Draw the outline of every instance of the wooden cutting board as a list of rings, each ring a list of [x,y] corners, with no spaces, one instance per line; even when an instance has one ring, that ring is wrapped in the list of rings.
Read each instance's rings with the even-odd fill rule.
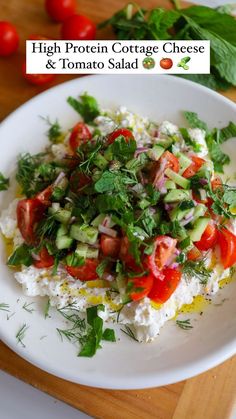
[[[132,391],[114,391],[97,389],[66,382],[42,371],[25,361],[0,342],[0,368],[5,371],[43,391],[97,418],[110,419],[152,418],[161,419],[198,419],[204,417],[208,419],[223,419],[231,417],[236,397],[236,357],[232,358],[223,364],[197,377],[173,385],[146,390]],[[24,54],[24,41],[29,34],[36,33],[59,39],[59,25],[51,22],[45,13],[42,0],[0,0],[0,20],[8,20],[14,23],[17,27],[21,37],[20,52],[12,57],[5,59],[0,59],[0,121],[24,102],[45,89],[31,86],[24,81],[21,75],[21,64]],[[78,9],[81,14],[86,14],[97,23],[108,17],[128,2],[124,0],[102,0],[98,1],[88,0],[80,0]],[[147,8],[151,7],[171,5],[167,0],[140,0],[139,4]],[[74,76],[60,75],[53,84],[57,84],[76,77]],[[225,95],[236,102],[236,89],[232,89]],[[111,38],[112,34],[108,30],[99,34],[104,39]]]

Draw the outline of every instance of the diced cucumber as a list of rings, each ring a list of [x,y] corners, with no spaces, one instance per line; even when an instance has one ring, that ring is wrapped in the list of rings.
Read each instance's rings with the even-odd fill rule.
[[[124,290],[126,287],[126,280],[124,276],[125,275],[119,274],[118,274],[116,278],[117,286],[119,291],[124,291]]]
[[[62,223],[62,224],[66,224],[70,221],[71,217],[71,211],[65,210],[66,209],[62,209],[57,212],[56,211],[54,218],[55,216],[55,220],[56,220]]]
[[[82,243],[78,243],[76,248],[75,253],[79,255],[78,256],[85,258],[87,257],[88,245],[89,244]]]
[[[102,172],[101,171],[97,169],[98,170],[94,170],[92,176],[92,180],[95,182],[99,180],[101,176]]]
[[[162,138],[158,139],[158,145],[166,149],[170,147],[173,143],[173,139],[171,138]]]
[[[198,203],[198,204],[194,209],[194,211],[192,223],[193,223],[200,217],[204,216],[205,212],[206,214],[207,207],[203,204]]]
[[[169,168],[168,167],[165,171],[165,173],[169,179],[170,178],[173,181],[178,185],[185,189],[189,189],[190,185],[190,181],[187,179],[183,177]]]
[[[88,244],[84,243],[78,243],[75,252],[78,256],[85,258],[83,259],[90,258],[98,258],[99,251],[100,250],[89,246]]]
[[[68,231],[68,230],[67,226],[63,225],[60,225],[60,226],[57,231],[57,237],[59,237],[67,235]]]
[[[108,162],[102,154],[98,153],[93,161],[93,162],[99,169],[103,170],[107,167],[108,163]]]
[[[199,241],[201,238],[210,220],[210,218],[204,217],[200,217],[195,222],[192,230],[188,232],[189,234],[190,239],[194,242]]]
[[[89,246],[87,252],[87,258],[96,259],[98,258],[99,253],[99,249],[91,247],[92,246]]]
[[[176,189],[174,190],[170,190],[164,198],[164,202],[167,203],[179,202],[185,200],[191,199],[191,192],[186,190]]]
[[[192,160],[190,159],[185,155],[179,152],[177,155],[177,156],[179,159],[180,167],[180,171],[179,171],[181,175],[192,163]]]
[[[59,221],[61,223],[66,224],[70,221],[71,217],[71,211],[65,209],[61,209],[59,204],[59,207],[57,202],[56,204],[58,205],[52,205],[49,209],[49,214],[55,215],[54,216],[55,220]]]
[[[70,232],[70,236],[75,239],[83,243],[93,244],[97,241],[98,233],[98,229],[94,227],[90,226],[86,226],[77,224],[73,224],[71,227]]]
[[[60,204],[61,203],[55,202],[54,201],[49,209],[49,213],[53,213],[61,209]]]
[[[140,200],[138,204],[139,208],[144,209],[150,206],[150,202],[146,199],[145,198],[141,200],[141,202]]]
[[[105,214],[99,214],[91,223],[92,226],[94,227],[98,227],[104,220],[106,216]]]
[[[165,148],[158,145],[154,145],[147,153],[148,157],[152,160],[156,160],[155,161],[159,160],[159,159],[164,152],[165,150]]]
[[[113,156],[112,149],[110,146],[105,150],[104,155],[105,159],[108,161],[109,161],[113,160]]]
[[[176,184],[171,180],[166,180],[165,185],[164,185],[166,189],[176,189]]]
[[[172,210],[171,211],[169,214],[171,221],[181,221],[191,210],[192,212],[192,209],[188,209],[182,210],[179,208],[177,207]]]
[[[193,246],[192,242],[189,236],[188,236],[182,240],[179,244],[179,245],[182,250],[190,248]]]
[[[70,237],[66,235],[63,235],[56,238],[56,246],[59,250],[66,249],[70,248],[73,243],[73,239]]]

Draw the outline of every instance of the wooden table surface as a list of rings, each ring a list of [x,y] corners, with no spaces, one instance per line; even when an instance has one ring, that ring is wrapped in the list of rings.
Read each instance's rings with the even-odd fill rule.
[[[134,391],[114,391],[97,389],[66,382],[42,371],[25,361],[0,342],[0,368],[40,389],[64,401],[94,417],[106,419],[152,418],[161,419],[197,419],[205,417],[207,419],[221,419],[230,418],[234,407],[236,408],[236,356],[218,367],[196,377],[176,384],[154,389]],[[21,76],[21,63],[23,59],[25,47],[24,42],[28,35],[34,33],[45,35],[49,37],[58,38],[60,25],[51,22],[45,13],[42,0],[0,0],[0,20],[9,20],[17,26],[21,38],[20,51],[10,58],[0,59],[0,121],[16,108],[29,99],[47,88],[31,87]],[[78,9],[81,14],[86,14],[97,23],[108,17],[119,8],[126,4],[127,0],[80,0]],[[140,0],[139,4],[146,7],[166,6],[170,3],[166,0]],[[53,84],[58,84],[76,77],[75,76],[59,75]],[[232,89],[225,95],[236,102],[236,89]],[[101,39],[111,38],[111,33],[107,31],[97,34]]]

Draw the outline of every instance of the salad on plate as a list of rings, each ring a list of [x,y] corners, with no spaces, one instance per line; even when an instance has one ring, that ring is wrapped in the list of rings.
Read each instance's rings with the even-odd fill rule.
[[[83,313],[95,307],[100,319],[106,322],[117,322],[126,327],[125,331],[138,341],[147,342],[156,338],[165,323],[176,316],[184,305],[192,303],[196,296],[208,297],[218,291],[221,280],[232,276],[236,257],[236,187],[222,175],[229,158],[221,149],[220,144],[236,135],[236,125],[232,122],[225,128],[212,130],[193,112],[183,112],[190,128],[179,127],[168,121],[156,123],[129,111],[123,106],[114,110],[101,110],[95,98],[85,93],[77,100],[69,96],[68,102],[80,115],[78,122],[72,129],[64,132],[59,121],[52,122],[48,131],[49,145],[37,155],[24,154],[18,157],[16,177],[20,189],[8,208],[2,211],[0,222],[2,234],[12,246],[7,264],[14,269],[14,276],[27,296],[48,296],[51,305],[61,310],[67,306]],[[114,334],[107,332],[108,340],[115,340]]]

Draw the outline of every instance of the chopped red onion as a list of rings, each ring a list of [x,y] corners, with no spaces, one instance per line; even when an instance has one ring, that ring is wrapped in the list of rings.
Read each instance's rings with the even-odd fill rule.
[[[65,200],[71,203],[73,203],[73,200],[71,198],[67,197],[65,197]]]
[[[138,147],[135,152],[134,155],[135,158],[140,154],[148,151],[150,149],[147,147]]]
[[[180,225],[183,227],[189,223],[194,219],[194,218],[193,214],[189,219],[184,219],[180,221]]]
[[[105,225],[100,224],[98,227],[99,232],[103,233],[111,237],[115,238],[117,235],[117,231],[108,227],[103,226]]]
[[[54,182],[54,184],[52,185],[57,186],[60,182],[60,181],[67,175],[63,172],[64,171],[60,172],[58,176]]]
[[[204,178],[200,178],[202,179],[199,179],[200,184],[203,185],[203,186],[208,184],[208,180]]]
[[[177,262],[173,262],[169,267],[172,269],[176,269],[179,265]]]
[[[102,224],[104,227],[109,227],[110,225],[111,220],[110,216],[107,215],[107,217],[106,215],[103,221]]]
[[[108,273],[104,272],[103,276],[103,280],[104,279],[108,281],[113,281],[114,280],[114,276]]]
[[[40,261],[40,256],[37,254],[33,252],[31,252],[31,254],[34,260],[39,261]]]

